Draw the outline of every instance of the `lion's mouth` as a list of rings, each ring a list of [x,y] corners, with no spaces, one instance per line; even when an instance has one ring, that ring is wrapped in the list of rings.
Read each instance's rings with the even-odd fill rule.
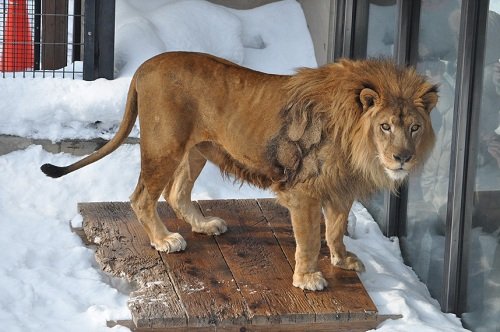
[[[402,168],[397,169],[393,170],[386,167],[385,170],[386,174],[393,180],[397,181],[401,181],[405,179],[408,175],[408,171]]]

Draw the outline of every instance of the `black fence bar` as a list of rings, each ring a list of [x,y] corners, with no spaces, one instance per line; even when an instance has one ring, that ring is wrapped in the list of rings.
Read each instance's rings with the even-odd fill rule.
[[[35,4],[34,11],[34,70],[41,70],[41,60],[40,56],[41,52],[41,46],[40,48],[41,42],[41,0],[35,0],[34,3]]]
[[[84,59],[83,76],[84,80],[93,80],[100,78],[113,79],[114,75],[114,32],[115,10],[115,0],[85,0],[85,22],[84,45]]]
[[[72,61],[78,61],[82,60],[82,48],[81,50],[82,42],[82,0],[74,0],[73,9],[74,18],[73,21],[73,44]]]

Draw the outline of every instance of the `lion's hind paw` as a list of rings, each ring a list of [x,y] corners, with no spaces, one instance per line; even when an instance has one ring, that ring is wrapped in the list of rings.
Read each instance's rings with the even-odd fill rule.
[[[172,233],[167,236],[161,240],[156,242],[157,243],[152,242],[151,245],[153,247],[157,250],[162,252],[171,253],[175,252],[182,251],[186,248],[187,244],[183,237],[178,233]]]
[[[327,286],[327,282],[320,271],[316,271],[318,272],[299,274],[295,273],[293,276],[293,286],[306,290],[316,291],[317,290],[323,290]]]
[[[215,217],[209,217],[204,219],[207,219],[201,223],[197,225],[193,225],[192,230],[193,232],[206,234],[209,235],[219,235],[226,232],[227,231],[227,227],[226,222],[222,219]]]
[[[347,252],[347,256],[341,259],[341,258],[336,257],[332,256],[331,261],[332,265],[348,270],[353,270],[357,272],[363,272],[365,271],[365,267],[361,260],[354,254],[350,252]]]

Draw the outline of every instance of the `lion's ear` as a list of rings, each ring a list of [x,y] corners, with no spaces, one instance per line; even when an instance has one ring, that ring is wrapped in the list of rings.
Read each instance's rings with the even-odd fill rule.
[[[359,97],[361,102],[363,106],[363,111],[367,111],[367,110],[375,105],[378,101],[379,95],[373,90],[369,88],[364,88],[360,93]]]
[[[438,85],[432,85],[425,93],[421,98],[424,105],[424,107],[429,114],[436,105],[438,101]]]

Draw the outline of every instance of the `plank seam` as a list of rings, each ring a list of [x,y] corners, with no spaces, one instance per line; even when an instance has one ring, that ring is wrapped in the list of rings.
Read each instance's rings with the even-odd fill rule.
[[[172,274],[171,269],[168,263],[163,258],[161,254],[157,251],[157,253],[164,266],[167,268],[166,272],[177,296],[177,298],[183,309],[185,315],[186,321],[186,325],[189,326],[189,315],[180,295],[180,291],[179,290],[176,281],[175,283]]]
[[[260,201],[256,199],[257,204],[267,222],[269,227],[271,228],[273,235],[278,243],[282,252],[288,263],[291,267],[293,272],[294,271],[294,267],[292,263],[288,258],[287,254],[283,248],[278,236],[277,235],[275,229],[265,213]],[[306,298],[310,306],[314,312],[314,322],[317,323],[321,323],[323,322],[320,318],[321,313],[317,311],[317,310],[314,304],[311,300],[310,297],[307,292],[304,291],[305,298]],[[348,314],[349,318],[350,316],[350,311]]]
[[[273,235],[280,247],[280,249],[292,270],[293,273],[294,271],[294,267],[288,258],[288,257],[281,244],[275,230],[265,213],[258,199],[256,199],[257,206],[258,206],[262,214],[266,221],[268,226],[271,230]]]
[[[217,236],[212,235],[219,250],[226,266],[231,275],[231,276],[235,283],[237,287],[238,292],[244,304],[245,313],[244,311],[245,316],[248,321],[248,323],[250,323],[253,317],[250,310],[249,306],[245,298],[241,292],[241,288],[239,284],[238,283],[237,279],[228,264],[227,259],[224,255],[224,253],[220,246]],[[194,201],[194,202],[204,217],[208,217],[207,216],[198,201]]]

